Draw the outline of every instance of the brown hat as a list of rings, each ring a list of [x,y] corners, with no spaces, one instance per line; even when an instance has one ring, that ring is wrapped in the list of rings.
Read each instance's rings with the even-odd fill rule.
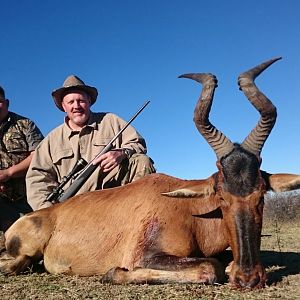
[[[54,100],[57,107],[62,111],[64,111],[62,105],[62,100],[65,95],[70,91],[75,89],[76,90],[81,90],[87,93],[91,98],[91,105],[93,105],[97,99],[98,93],[97,89],[94,87],[89,86],[84,83],[80,78],[74,75],[69,75],[65,80],[63,84],[63,87],[57,89],[52,92],[52,96]]]

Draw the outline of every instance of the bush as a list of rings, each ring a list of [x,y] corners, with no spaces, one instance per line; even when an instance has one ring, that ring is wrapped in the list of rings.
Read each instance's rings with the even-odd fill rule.
[[[281,222],[294,221],[299,218],[300,208],[300,190],[294,190],[296,191],[277,193],[271,192],[267,193],[265,197],[265,201],[264,218],[271,221],[272,220]]]

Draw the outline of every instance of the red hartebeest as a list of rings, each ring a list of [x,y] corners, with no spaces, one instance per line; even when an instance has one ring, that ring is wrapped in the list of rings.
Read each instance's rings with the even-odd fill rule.
[[[216,153],[218,172],[203,180],[183,180],[162,174],[153,174],[125,186],[78,195],[63,203],[28,214],[17,221],[6,232],[6,250],[0,257],[0,271],[5,274],[19,274],[35,261],[43,259],[46,270],[52,273],[75,274],[86,276],[93,275],[103,275],[102,280],[118,283],[154,283],[177,282],[212,283],[224,280],[224,266],[212,257],[231,247],[234,261],[230,266],[229,280],[234,286],[246,288],[261,287],[265,285],[266,275],[259,257],[264,199],[265,192],[270,189],[278,191],[300,188],[300,176],[288,174],[269,174],[260,170],[261,159],[260,152],[276,121],[276,110],[271,101],[254,85],[254,78],[278,59],[272,59],[240,75],[239,86],[249,100],[260,113],[261,117],[257,125],[241,144],[234,144],[209,122],[209,114],[217,81],[212,74],[186,74],[179,77],[192,78],[202,84],[202,92],[195,109],[194,120],[199,131]]]

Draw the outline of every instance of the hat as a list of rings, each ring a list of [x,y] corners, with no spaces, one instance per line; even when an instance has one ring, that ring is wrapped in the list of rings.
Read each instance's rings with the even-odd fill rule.
[[[74,75],[69,75],[65,80],[63,84],[63,87],[57,89],[52,92],[52,96],[54,100],[57,107],[62,111],[64,111],[63,107],[62,106],[62,100],[65,95],[70,91],[75,89],[76,90],[81,90],[87,93],[91,98],[91,105],[93,105],[97,99],[98,93],[97,89],[94,87],[89,86],[84,83],[80,78]]]

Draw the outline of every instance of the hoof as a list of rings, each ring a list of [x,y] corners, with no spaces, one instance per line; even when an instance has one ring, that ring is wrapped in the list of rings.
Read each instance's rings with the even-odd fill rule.
[[[122,283],[123,281],[123,277],[122,275],[127,272],[128,272],[128,270],[124,268],[116,267],[115,268],[111,268],[107,273],[105,273],[101,279],[101,282],[104,283]]]

